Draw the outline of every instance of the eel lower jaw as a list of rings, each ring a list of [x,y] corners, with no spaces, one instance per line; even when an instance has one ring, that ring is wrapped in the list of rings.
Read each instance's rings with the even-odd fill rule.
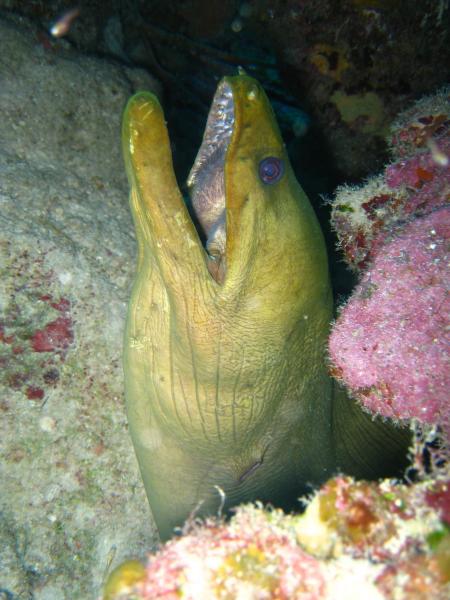
[[[201,145],[187,181],[191,199],[191,204],[194,215],[194,219],[199,225],[199,233],[201,238],[205,239],[205,245],[208,255],[207,266],[212,277],[219,283],[223,282],[226,272],[226,196],[224,171],[227,151],[233,132],[235,121],[235,111],[232,87],[225,79],[219,84],[208,115],[206,127]]]

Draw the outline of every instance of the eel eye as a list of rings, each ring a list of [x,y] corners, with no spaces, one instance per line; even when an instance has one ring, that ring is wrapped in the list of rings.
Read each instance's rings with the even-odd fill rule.
[[[261,161],[259,165],[259,176],[262,182],[266,184],[274,184],[280,180],[284,173],[284,164],[282,160],[276,157],[267,157]]]

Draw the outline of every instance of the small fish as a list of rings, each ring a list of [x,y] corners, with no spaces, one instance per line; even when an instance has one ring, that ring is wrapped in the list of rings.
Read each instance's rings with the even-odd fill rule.
[[[63,13],[56,20],[49,30],[50,34],[54,37],[62,37],[67,34],[74,20],[78,17],[80,13],[80,9],[78,7],[67,10]]]

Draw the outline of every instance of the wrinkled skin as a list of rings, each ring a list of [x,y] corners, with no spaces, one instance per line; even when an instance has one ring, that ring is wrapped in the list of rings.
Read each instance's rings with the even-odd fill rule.
[[[221,503],[217,486],[226,494],[225,509],[243,501],[260,500],[289,508],[310,484],[320,484],[339,469],[360,477],[381,475],[387,459],[393,466],[403,451],[407,436],[389,426],[373,422],[341,392],[337,393],[326,369],[325,350],[332,313],[332,299],[324,241],[312,207],[294,176],[271,108],[259,83],[244,75],[225,78],[233,93],[235,121],[224,164],[226,220],[225,270],[220,278],[213,277],[209,258],[188,213],[173,172],[169,141],[162,110],[155,96],[142,91],[131,98],[124,113],[122,139],[139,250],[137,270],[129,306],[124,349],[126,400],[129,425],[150,505],[163,540],[192,514],[216,514]],[[275,185],[265,185],[258,176],[258,163],[266,156],[280,157],[285,163],[284,175]]]

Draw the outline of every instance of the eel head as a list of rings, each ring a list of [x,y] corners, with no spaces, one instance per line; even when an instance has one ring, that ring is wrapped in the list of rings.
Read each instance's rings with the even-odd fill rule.
[[[124,364],[128,421],[149,501],[164,538],[201,503],[204,514],[218,508],[216,486],[224,490],[228,504],[257,499],[272,501],[302,492],[302,483],[326,479],[332,464],[330,424],[331,385],[325,368],[324,351],[332,309],[326,253],[322,234],[309,201],[294,176],[272,109],[261,86],[246,74],[221,80],[212,104],[202,144],[188,180],[192,200],[186,203],[177,185],[163,112],[156,96],[142,91],[131,98],[125,110],[122,131],[123,151],[131,192],[130,199],[138,243],[138,264],[130,301],[125,335]]]

